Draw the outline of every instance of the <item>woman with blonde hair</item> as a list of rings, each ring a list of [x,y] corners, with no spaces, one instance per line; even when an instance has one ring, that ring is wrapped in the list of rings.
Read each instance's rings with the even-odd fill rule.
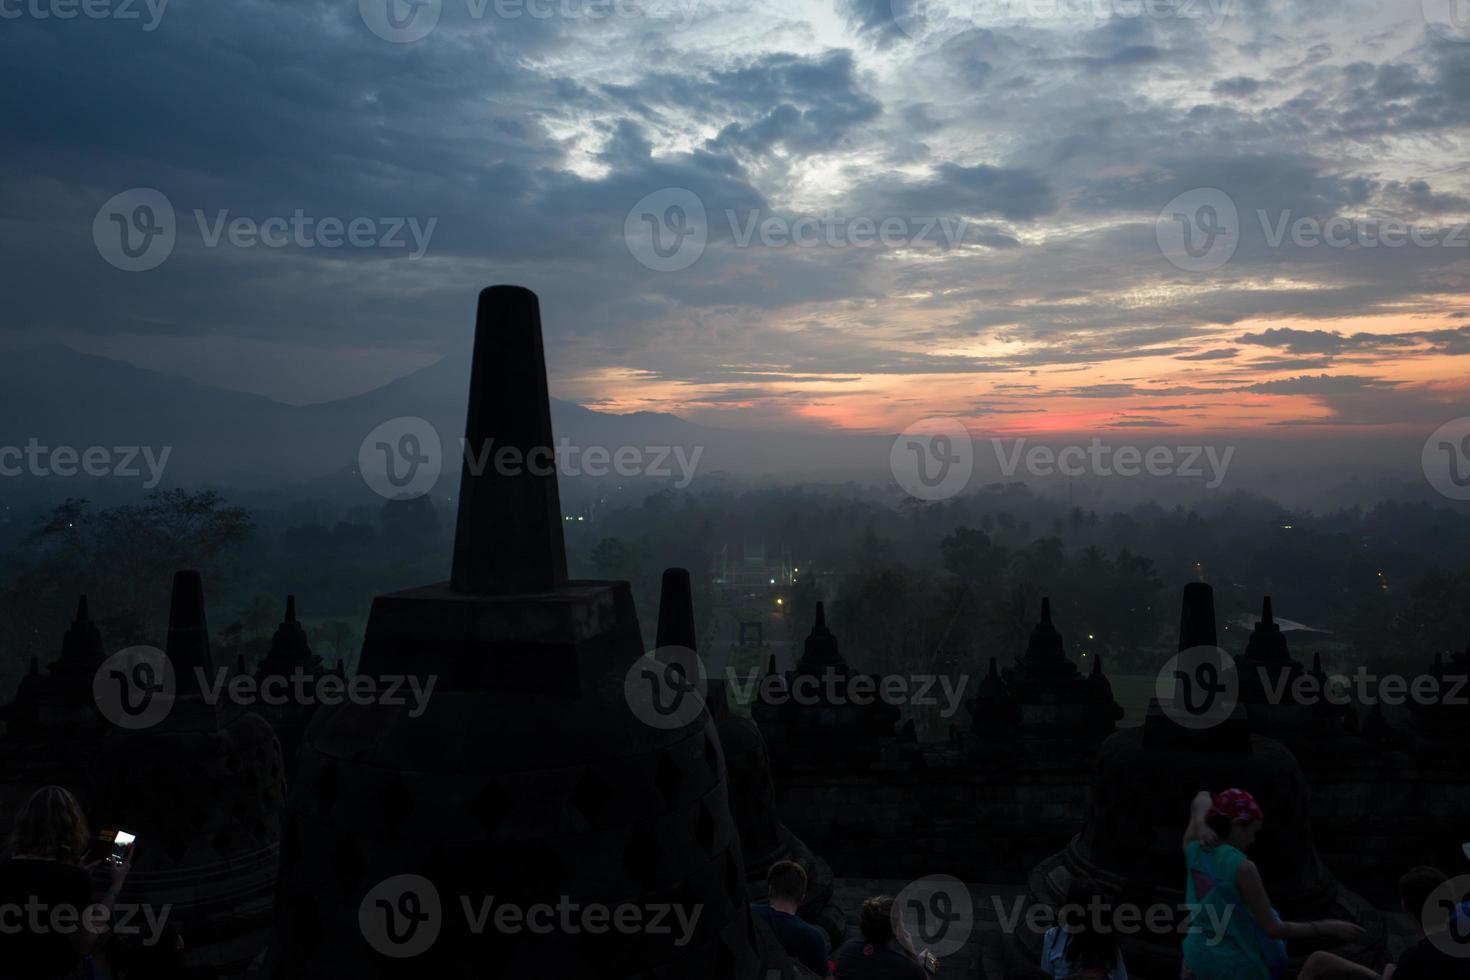
[[[94,950],[107,929],[116,898],[131,867],[131,853],[122,864],[111,867],[111,886],[106,895],[94,902],[88,865],[83,864],[91,838],[87,823],[75,796],[63,787],[45,786],[33,793],[15,817],[7,854],[0,862],[0,963],[4,963],[6,980],[70,980],[84,976],[83,959]]]

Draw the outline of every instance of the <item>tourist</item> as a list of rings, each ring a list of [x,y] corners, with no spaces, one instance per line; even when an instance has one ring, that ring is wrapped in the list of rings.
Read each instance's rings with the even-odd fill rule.
[[[1437,906],[1442,895],[1438,894],[1449,879],[1444,872],[1428,867],[1419,867],[1408,872],[1399,880],[1399,892],[1403,907],[1414,922],[1417,942],[1403,953],[1384,973],[1385,980],[1465,980],[1470,977],[1470,930],[1466,921],[1470,916],[1463,896],[1454,896],[1458,903],[1451,916],[1445,916],[1446,909]]]
[[[88,827],[76,798],[64,788],[49,785],[34,792],[15,816],[7,857],[0,861],[0,931],[0,958],[7,980],[70,980],[86,976],[84,961],[104,937],[117,895],[131,867],[131,856],[111,869],[111,887],[105,896],[94,902],[90,875],[82,860],[91,841]]]
[[[1187,870],[1186,901],[1196,914],[1183,944],[1185,980],[1273,980],[1281,975],[1286,965],[1286,939],[1354,941],[1366,937],[1365,929],[1346,921],[1284,922],[1275,914],[1258,869],[1245,855],[1262,828],[1265,813],[1249,792],[1233,788],[1214,796],[1204,791],[1195,798],[1183,842]]]
[[[808,882],[807,873],[798,862],[783,860],[772,865],[767,876],[768,902],[753,904],[753,911],[767,922],[779,943],[789,955],[817,977],[824,978],[830,976],[828,939],[823,931],[799,918],[798,909],[805,898]]]
[[[1078,881],[1071,890],[1059,924],[1048,929],[1044,935],[1040,960],[1041,969],[1055,980],[1127,980],[1128,976],[1117,940],[1117,933],[1110,923],[1088,921],[1087,911],[1101,908],[1101,902],[1094,889]]]
[[[865,901],[860,914],[859,928],[862,938],[848,941],[834,955],[835,980],[926,980],[928,973],[922,964],[926,958],[913,949],[911,938],[894,911],[895,899],[891,896],[878,896]]]

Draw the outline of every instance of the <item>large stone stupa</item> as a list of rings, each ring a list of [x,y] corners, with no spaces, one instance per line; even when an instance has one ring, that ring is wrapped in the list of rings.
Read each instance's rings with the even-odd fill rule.
[[[451,581],[375,598],[366,633],[358,677],[436,679],[427,709],[415,718],[405,704],[346,704],[319,711],[308,732],[288,807],[278,899],[278,925],[270,977],[554,978],[572,980],[720,978],[758,980],[790,976],[791,967],[748,910],[742,852],[727,795],[726,770],[715,725],[702,702],[664,727],[636,715],[624,684],[646,655],[628,583],[568,581],[538,300],[526,289],[496,286],[480,294],[466,435],[466,459],[493,455],[496,465],[463,469]],[[496,908],[628,909],[646,918],[657,905],[700,911],[691,935],[608,928],[568,930],[559,914],[550,933],[511,928],[494,916],[477,926],[475,914],[492,897]]]

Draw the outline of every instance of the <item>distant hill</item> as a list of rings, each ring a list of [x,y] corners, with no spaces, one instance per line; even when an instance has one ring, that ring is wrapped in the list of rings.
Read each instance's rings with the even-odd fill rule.
[[[362,440],[381,424],[400,417],[421,417],[436,426],[447,453],[458,453],[465,420],[469,365],[467,356],[453,356],[355,397],[307,406],[291,406],[262,397],[200,384],[113,359],[80,353],[61,345],[0,354],[0,446],[24,446],[33,438],[43,446],[104,447],[150,446],[156,454],[170,447],[164,485],[213,483],[245,488],[266,488],[305,483],[319,489],[363,487],[355,472]],[[834,470],[822,461],[850,454],[867,440],[857,437],[746,432],[707,428],[666,413],[610,414],[553,398],[553,427],[558,438],[578,447],[684,447],[688,459],[699,449],[699,475],[719,469],[754,474],[787,472],[822,478]],[[68,481],[66,495],[88,495],[86,478]],[[886,465],[886,440],[878,440],[868,455]]]

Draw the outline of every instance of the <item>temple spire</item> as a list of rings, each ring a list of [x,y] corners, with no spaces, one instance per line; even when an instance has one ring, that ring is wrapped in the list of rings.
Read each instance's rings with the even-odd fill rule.
[[[479,298],[451,583],[451,590],[464,594],[508,594],[553,591],[565,586],[567,578],[562,513],[559,497],[539,306],[536,294],[519,286],[495,286],[482,291]]]
[[[176,573],[173,582],[168,631],[165,648],[181,694],[201,693],[198,680],[200,671],[207,676],[213,671],[201,576],[198,571],[184,570]]]
[[[1185,585],[1182,605],[1178,649],[1182,651],[1203,646],[1214,647],[1218,645],[1217,638],[1213,587],[1203,582],[1190,582]]]
[[[1274,625],[1274,620],[1272,600],[1269,595],[1263,598],[1261,618],[1261,623],[1267,626]]]
[[[1042,602],[1040,622],[1048,626],[1052,625],[1051,601],[1049,597],[1043,597]]]
[[[814,631],[826,631],[826,627],[824,603],[819,600],[816,604]]]
[[[89,610],[88,599],[86,594],[79,595],[76,613],[74,621],[78,623],[84,622],[89,619]]]
[[[297,624],[296,599],[294,594],[287,595],[284,623],[289,624]]]
[[[692,597],[692,586],[689,570],[682,568],[672,567],[663,571],[656,637],[656,648],[663,649],[673,647],[683,648],[693,651],[697,650],[697,642]]]

